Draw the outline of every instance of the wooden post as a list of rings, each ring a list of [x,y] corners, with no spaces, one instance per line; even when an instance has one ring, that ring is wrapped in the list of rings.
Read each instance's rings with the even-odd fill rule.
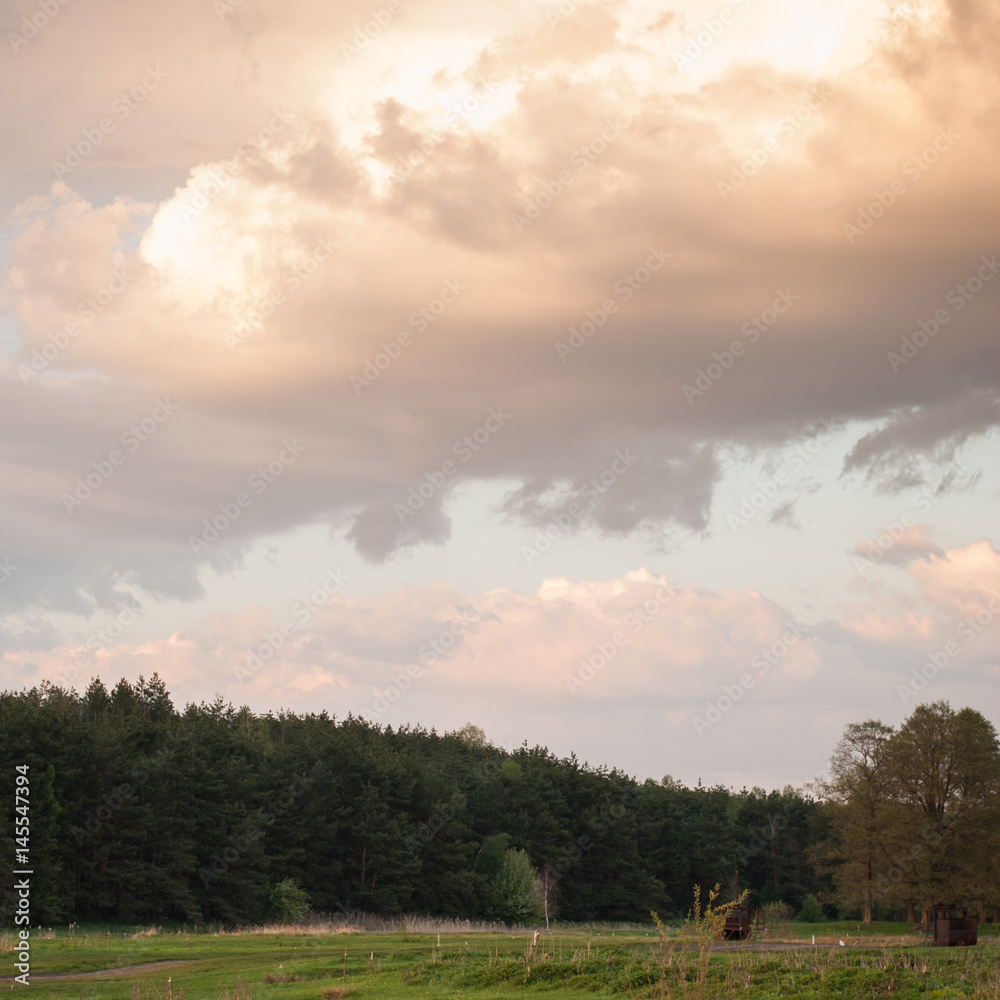
[[[347,967],[347,951],[346,947],[344,951],[343,970],[343,982],[346,989]]]

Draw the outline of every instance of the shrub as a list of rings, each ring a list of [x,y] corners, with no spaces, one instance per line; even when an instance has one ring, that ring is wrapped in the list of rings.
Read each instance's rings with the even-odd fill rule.
[[[498,872],[494,878],[492,888],[497,916],[506,921],[515,924],[524,923],[538,916],[540,899],[537,892],[536,875],[526,851],[515,849],[507,849],[502,858]]]
[[[268,910],[271,917],[280,921],[292,923],[298,923],[304,919],[309,909],[309,896],[299,885],[296,879],[286,878],[272,887],[268,894]]]
[[[801,922],[811,923],[820,922],[825,919],[825,915],[820,904],[814,895],[810,894],[803,899],[802,906],[798,915],[798,920]]]

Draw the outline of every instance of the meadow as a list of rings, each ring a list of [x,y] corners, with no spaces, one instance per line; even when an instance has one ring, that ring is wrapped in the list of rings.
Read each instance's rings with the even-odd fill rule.
[[[337,998],[501,998],[535,994],[554,999],[589,995],[697,1000],[738,997],[754,1000],[779,997],[818,998],[973,1000],[1000,998],[1000,942],[994,924],[984,927],[976,948],[935,949],[905,924],[881,923],[865,928],[852,923],[790,924],[781,929],[783,941],[709,942],[684,927],[658,928],[636,924],[554,925],[550,931],[413,918],[403,922],[346,917],[332,922],[239,929],[91,925],[32,930],[32,984],[35,996],[81,1000],[273,1000],[333,1000]],[[0,974],[13,974],[13,935],[0,936]]]

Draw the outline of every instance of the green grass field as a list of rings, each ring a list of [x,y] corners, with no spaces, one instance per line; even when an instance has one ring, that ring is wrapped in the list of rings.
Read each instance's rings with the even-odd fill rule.
[[[983,927],[977,948],[934,950],[904,924],[879,924],[867,929],[852,923],[790,924],[782,936],[811,946],[783,951],[778,943],[754,942],[747,949],[732,943],[730,952],[699,953],[697,941],[672,928],[662,941],[655,928],[628,926],[559,926],[541,934],[532,948],[533,933],[336,933],[294,928],[273,928],[265,932],[214,933],[93,927],[32,932],[32,987],[35,997],[86,999],[133,998],[299,1000],[343,995],[345,949],[347,954],[346,990],[355,998],[498,998],[535,994],[554,999],[592,994],[623,997],[724,998],[911,998],[996,1000],[1000,995],[1000,945],[993,926]],[[0,936],[0,975],[14,974],[13,935]],[[129,969],[95,977],[81,974],[168,962],[152,969]]]

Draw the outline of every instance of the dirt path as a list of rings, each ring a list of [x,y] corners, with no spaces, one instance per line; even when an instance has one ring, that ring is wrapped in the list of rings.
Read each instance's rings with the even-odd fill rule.
[[[63,979],[83,979],[108,977],[131,974],[143,974],[185,965],[197,960],[164,960],[166,961],[151,962],[88,972],[81,972],[30,974],[29,982]],[[9,982],[14,980],[14,976],[2,976],[0,982]]]
[[[818,942],[814,945],[808,942],[772,942],[750,941],[721,941],[712,943],[712,952],[731,952],[743,950],[757,952],[764,951],[783,952],[803,950],[826,950],[840,947],[838,943],[824,942]],[[845,943],[845,947],[850,948],[858,947],[857,943]],[[874,943],[868,947],[874,947]]]

